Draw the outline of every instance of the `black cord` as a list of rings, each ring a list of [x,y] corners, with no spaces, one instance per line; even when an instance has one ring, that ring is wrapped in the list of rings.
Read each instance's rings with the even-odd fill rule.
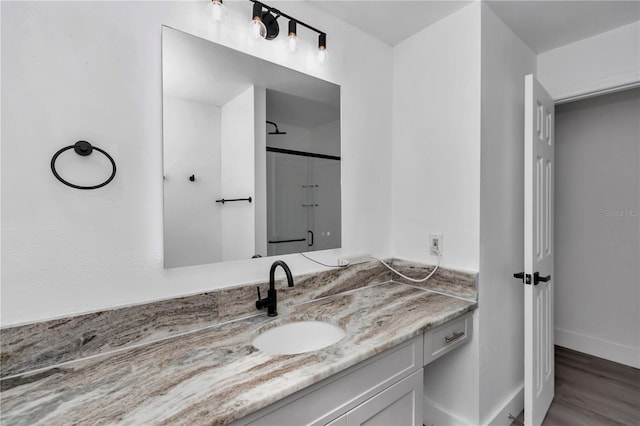
[[[301,252],[298,253],[310,261],[311,261],[321,265],[329,268],[333,268],[337,267],[344,268],[349,266],[349,264],[343,265],[328,265],[313,259],[307,256]]]

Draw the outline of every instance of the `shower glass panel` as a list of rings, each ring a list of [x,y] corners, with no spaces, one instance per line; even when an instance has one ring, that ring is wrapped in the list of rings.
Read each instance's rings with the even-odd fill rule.
[[[268,245],[267,252],[269,256],[297,252],[312,251],[333,248],[339,245],[341,238],[340,203],[340,192],[335,190],[340,186],[340,160],[308,156],[310,153],[293,153],[267,152],[267,227]]]

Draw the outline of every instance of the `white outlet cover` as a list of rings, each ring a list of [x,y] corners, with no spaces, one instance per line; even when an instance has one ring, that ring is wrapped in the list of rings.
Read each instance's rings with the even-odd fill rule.
[[[429,239],[429,253],[432,255],[438,255],[438,253],[434,247],[433,245],[433,241],[437,239],[439,243],[440,256],[444,255],[443,254],[443,234],[441,233],[436,233],[434,234],[430,234]]]

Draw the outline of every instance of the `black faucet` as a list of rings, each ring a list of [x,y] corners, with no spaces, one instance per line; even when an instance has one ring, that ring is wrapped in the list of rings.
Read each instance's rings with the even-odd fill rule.
[[[275,271],[278,266],[281,266],[286,275],[289,288],[294,286],[292,274],[286,263],[280,260],[276,260],[271,266],[269,276],[269,289],[267,294],[267,298],[261,299],[260,296],[260,287],[257,288],[258,295],[258,299],[256,302],[256,308],[259,310],[268,307],[267,316],[277,316],[277,293],[275,289]]]

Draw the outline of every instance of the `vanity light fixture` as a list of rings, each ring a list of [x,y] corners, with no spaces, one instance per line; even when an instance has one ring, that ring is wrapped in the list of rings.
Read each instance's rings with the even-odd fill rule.
[[[226,7],[223,3],[223,0],[211,0],[208,6],[208,12],[211,18],[215,22],[221,22],[227,19],[227,11]]]
[[[309,25],[257,0],[249,0],[253,2],[252,17],[250,24],[250,35],[255,39],[263,38],[269,40],[275,39],[279,33],[279,27],[277,19],[281,17],[289,19],[288,31],[289,43],[288,41],[289,50],[294,54],[298,49],[298,37],[297,26],[298,24],[312,31],[316,32],[319,36],[318,49],[318,61],[322,64],[327,60],[326,41],[326,33],[323,32]]]

